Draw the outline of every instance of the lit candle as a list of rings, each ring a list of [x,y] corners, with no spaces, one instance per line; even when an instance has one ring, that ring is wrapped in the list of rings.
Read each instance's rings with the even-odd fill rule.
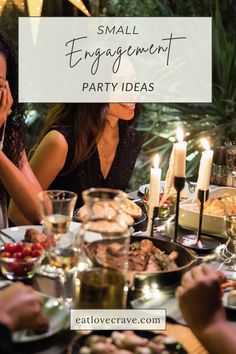
[[[202,156],[200,162],[198,177],[197,188],[200,190],[208,190],[209,188],[209,184],[211,175],[211,171],[213,156],[213,150],[211,150],[208,141],[205,139],[201,139],[201,143],[205,151],[202,152]]]
[[[151,166],[150,185],[149,195],[149,199],[148,203],[150,207],[155,207],[159,206],[160,191],[161,173],[162,170],[159,167],[159,162],[160,160],[158,154],[156,154],[154,158],[154,163],[152,168]]]
[[[175,150],[174,169],[174,176],[177,177],[185,177],[186,163],[186,155],[187,143],[183,141],[183,130],[179,127],[178,127],[176,132],[176,136],[178,141],[179,142],[175,143]]]

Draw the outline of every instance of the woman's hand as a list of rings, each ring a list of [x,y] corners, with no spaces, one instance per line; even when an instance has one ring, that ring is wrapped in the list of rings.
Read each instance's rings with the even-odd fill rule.
[[[176,292],[179,299],[179,305],[185,319],[194,332],[201,333],[206,328],[213,323],[224,321],[226,318],[224,309],[221,300],[221,284],[224,278],[221,273],[217,272],[211,266],[204,264],[194,268],[183,276],[181,286],[177,288]]]
[[[11,113],[11,109],[13,102],[13,100],[9,85],[8,81],[6,81],[6,85],[5,86],[2,90],[0,100],[0,127],[4,124],[6,120],[8,115]]]

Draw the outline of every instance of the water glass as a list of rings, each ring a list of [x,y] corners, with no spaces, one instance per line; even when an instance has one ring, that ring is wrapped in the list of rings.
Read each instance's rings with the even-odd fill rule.
[[[87,215],[80,229],[79,239],[81,252],[81,261],[86,258],[86,262],[83,262],[83,270],[79,269],[80,288],[77,299],[77,308],[121,308],[125,307],[126,291],[125,293],[128,268],[128,255],[130,236],[130,231],[126,221],[122,216],[122,201],[127,197],[125,193],[119,190],[98,188],[94,188],[83,192],[83,197],[87,210]],[[87,262],[87,267],[84,266]]]
[[[61,190],[49,190],[40,192],[38,196],[40,201],[41,213],[42,224],[44,228],[45,234],[53,234],[55,239],[58,241],[61,239],[62,235],[67,233],[69,228],[69,224],[72,219],[74,209],[77,198],[77,194],[69,191]]]

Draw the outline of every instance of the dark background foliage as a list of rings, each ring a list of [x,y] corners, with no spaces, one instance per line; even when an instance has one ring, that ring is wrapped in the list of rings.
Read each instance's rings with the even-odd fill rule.
[[[83,0],[93,15],[106,16],[213,16],[213,22],[213,60],[212,64],[213,70],[212,104],[141,104],[138,122],[138,128],[144,135],[144,145],[141,153],[130,185],[130,189],[136,189],[139,185],[149,182],[149,170],[151,158],[156,151],[162,155],[163,178],[166,170],[173,142],[174,131],[180,122],[188,134],[188,144],[187,173],[188,177],[196,178],[200,156],[199,139],[203,136],[208,136],[211,140],[213,146],[225,144],[229,141],[236,140],[236,115],[235,110],[236,88],[236,47],[235,43],[236,31],[235,25],[236,11],[236,0],[224,0],[220,1],[210,0],[126,0]],[[25,7],[20,10],[16,5],[18,0],[8,0],[0,19],[0,29],[6,32],[17,41],[18,16],[27,16],[27,1],[24,1]],[[28,140],[28,149],[35,143],[49,106],[44,104],[29,104],[27,108]],[[42,16],[84,16],[68,0],[44,0]]]

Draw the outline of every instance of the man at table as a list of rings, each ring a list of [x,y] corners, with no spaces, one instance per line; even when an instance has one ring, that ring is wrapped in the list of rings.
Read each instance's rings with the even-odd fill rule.
[[[0,292],[0,354],[14,354],[12,343],[11,335],[11,331],[32,328],[34,328],[37,323],[38,319],[42,312],[43,303],[42,299],[36,291],[35,291],[29,286],[24,285],[23,283],[17,282],[10,286]]]
[[[179,299],[179,304],[184,317],[194,333],[199,340],[211,354],[232,354],[236,353],[236,330],[227,322],[226,315],[221,298],[222,294],[221,289],[221,284],[224,278],[223,274],[215,270],[209,265],[204,264],[194,268],[183,276],[181,286],[177,288],[177,295]]]

